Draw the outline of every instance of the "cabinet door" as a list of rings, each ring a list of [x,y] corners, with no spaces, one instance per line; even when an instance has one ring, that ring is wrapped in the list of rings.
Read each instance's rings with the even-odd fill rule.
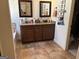
[[[50,40],[54,38],[54,28],[55,30],[54,25],[49,25],[51,24],[47,25],[44,25],[43,28],[43,40]]]
[[[35,37],[35,41],[41,41],[42,39],[42,29],[40,25],[36,25],[34,31]]]
[[[24,26],[26,27],[21,27],[21,37],[22,43],[26,43],[34,41],[34,29],[31,27]]]

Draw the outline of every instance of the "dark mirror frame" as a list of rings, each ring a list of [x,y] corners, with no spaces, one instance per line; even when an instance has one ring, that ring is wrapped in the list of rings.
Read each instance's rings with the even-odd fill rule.
[[[51,17],[51,1],[40,1],[40,12],[39,10],[40,14],[40,17]],[[47,3],[50,4],[49,9],[49,15],[42,15],[42,5],[43,3]]]
[[[32,1],[22,0],[20,0],[18,1],[19,5],[19,16],[22,17],[32,17],[33,15],[32,10],[33,12],[32,8]],[[29,2],[31,5],[30,4],[31,11],[31,15],[27,15],[25,16],[21,15],[21,8],[20,1],[25,2]]]

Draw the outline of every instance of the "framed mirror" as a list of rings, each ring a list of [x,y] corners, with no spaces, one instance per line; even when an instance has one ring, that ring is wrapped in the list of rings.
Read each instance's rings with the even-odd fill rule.
[[[40,1],[40,17],[50,17],[51,15],[51,1]]]
[[[32,17],[32,1],[23,0],[19,0],[19,13],[20,17]]]

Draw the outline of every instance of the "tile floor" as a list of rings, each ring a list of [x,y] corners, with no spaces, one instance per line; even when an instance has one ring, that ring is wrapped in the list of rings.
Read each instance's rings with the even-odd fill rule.
[[[31,43],[23,45],[20,43],[22,42],[18,42],[16,45],[16,49],[17,59],[75,59],[75,57],[66,51],[65,51],[52,41],[45,41],[41,42]]]

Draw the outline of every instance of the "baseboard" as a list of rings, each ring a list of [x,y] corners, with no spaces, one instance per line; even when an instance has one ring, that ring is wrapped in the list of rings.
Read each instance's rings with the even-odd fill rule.
[[[58,46],[64,50],[66,50],[66,48],[65,48],[58,43],[60,42],[57,42],[54,38],[54,41]]]

